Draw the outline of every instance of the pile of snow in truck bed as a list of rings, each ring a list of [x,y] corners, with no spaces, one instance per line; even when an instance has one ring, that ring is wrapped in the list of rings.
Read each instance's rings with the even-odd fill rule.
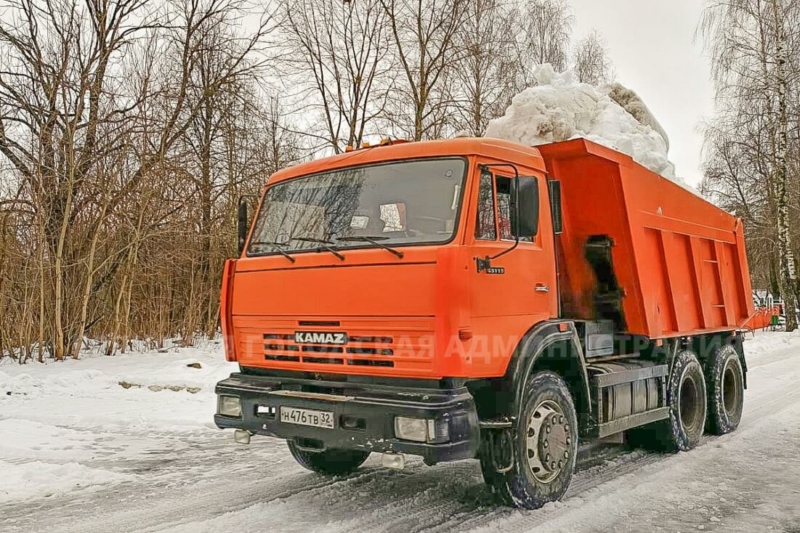
[[[508,140],[531,146],[539,145],[582,137],[627,154],[642,165],[667,178],[682,184],[682,180],[676,178],[674,166],[668,159],[668,142],[661,129],[654,120],[641,122],[608,95],[622,91],[634,95],[618,85],[597,87],[575,81],[571,72],[556,73],[549,63],[536,68],[535,75],[539,85],[525,90],[513,98],[512,103],[504,116],[489,122],[486,136]],[[647,109],[640,100],[641,106],[636,108]]]

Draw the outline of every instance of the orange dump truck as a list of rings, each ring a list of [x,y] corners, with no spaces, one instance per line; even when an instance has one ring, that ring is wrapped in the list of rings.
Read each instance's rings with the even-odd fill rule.
[[[420,456],[428,463],[478,458],[486,481],[503,502],[531,509],[562,497],[570,483],[580,443],[625,434],[630,442],[667,450],[691,450],[705,431],[720,434],[735,430],[742,414],[746,369],[740,330],[754,312],[741,222],[688,191],[638,165],[628,156],[581,139],[533,148],[495,139],[459,139],[414,143],[385,143],[281,170],[269,179],[249,228],[245,204],[240,204],[240,257],[225,264],[221,304],[227,360],[239,362],[240,371],[217,385],[218,409],[214,422],[221,428],[234,428],[237,442],[249,443],[253,434],[286,439],[291,453],[302,466],[323,474],[343,474],[358,468],[372,452],[381,453],[384,466],[403,468],[406,454]]]

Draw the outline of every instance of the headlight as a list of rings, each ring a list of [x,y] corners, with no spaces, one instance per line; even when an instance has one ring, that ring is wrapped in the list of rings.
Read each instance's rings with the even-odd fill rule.
[[[394,423],[395,436],[400,439],[418,442],[436,443],[449,442],[449,426],[446,420],[440,419],[427,419],[404,417],[397,416]]]
[[[220,415],[239,418],[242,414],[241,402],[239,397],[233,396],[226,396],[220,395],[218,398],[218,412]]]
[[[427,442],[427,421],[424,419],[401,417],[395,417],[395,436],[401,439],[422,442]]]

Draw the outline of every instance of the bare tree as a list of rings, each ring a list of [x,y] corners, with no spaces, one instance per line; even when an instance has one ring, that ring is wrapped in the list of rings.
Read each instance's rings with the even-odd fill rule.
[[[704,126],[705,146],[704,178],[700,190],[718,205],[743,219],[748,242],[749,262],[755,287],[769,288],[776,295],[780,294],[780,288],[775,241],[775,223],[767,190],[771,181],[771,167],[768,163],[769,130],[762,114],[744,121],[736,113],[731,116],[721,116]]]
[[[458,62],[458,42],[456,36],[460,26],[463,22],[468,4],[468,0],[449,0],[444,2],[432,0],[380,0],[387,16],[400,73],[396,94],[393,99],[396,108],[389,113],[389,121],[402,132],[413,140],[435,138],[441,134],[447,120],[448,94],[446,87],[451,67]]]
[[[532,71],[532,67],[538,64],[550,63],[556,71],[563,71],[567,69],[569,58],[569,47],[574,17],[571,9],[566,0],[531,0],[522,2],[518,18],[520,25],[520,52],[523,58],[523,63]],[[529,80],[533,79],[529,73]]]
[[[614,78],[612,63],[609,56],[606,44],[601,34],[596,30],[592,30],[589,34],[578,42],[573,53],[573,69],[578,81],[596,86],[612,82]]]
[[[369,126],[383,110],[386,96],[386,77],[389,65],[389,40],[386,26],[387,14],[378,0],[368,0],[344,3],[339,0],[294,0],[283,5],[283,26],[290,49],[285,60],[291,71],[295,73],[303,89],[298,96],[301,101],[313,100],[307,107],[319,114],[326,133],[322,138],[336,153],[343,151],[345,146],[361,145]]]
[[[711,52],[719,115],[715,126],[709,158],[714,172],[706,175],[707,186],[715,188],[716,194],[723,194],[727,190],[725,178],[734,179],[736,188],[742,187],[737,174],[731,169],[728,155],[733,147],[744,163],[759,171],[760,179],[752,183],[752,190],[759,195],[750,207],[751,217],[755,211],[766,229],[764,236],[770,241],[775,260],[770,262],[770,269],[786,303],[787,329],[794,330],[798,326],[795,308],[798,296],[798,286],[795,269],[792,227],[791,222],[796,215],[790,212],[789,194],[799,180],[797,174],[792,175],[791,161],[797,158],[797,124],[796,103],[792,114],[791,94],[797,94],[797,66],[790,63],[789,58],[797,53],[797,34],[787,34],[787,28],[797,28],[800,17],[800,4],[795,0],[718,0],[707,5],[699,30]],[[790,152],[789,138],[792,131],[794,136],[794,153]],[[746,146],[755,142],[759,143],[755,149]]]
[[[457,45],[460,51],[458,63],[452,68],[452,100],[455,113],[454,124],[455,129],[476,136],[483,136],[490,120],[502,115],[514,95],[524,88],[525,80],[524,70],[517,52],[514,17],[517,13],[512,3],[501,0],[475,0],[467,6],[464,20],[457,34]]]
[[[45,347],[57,358],[77,356],[84,333],[106,317],[98,292],[106,288],[130,304],[133,277],[116,277],[135,262],[141,242],[119,239],[124,233],[108,232],[108,226],[128,219],[119,212],[131,205],[130,199],[166,175],[181,177],[178,151],[201,115],[217,102],[216,95],[254,69],[252,58],[270,27],[266,18],[252,32],[229,39],[225,45],[210,38],[236,14],[244,13],[244,4],[219,0],[189,0],[152,5],[149,0],[123,0],[114,3],[71,0],[2,0],[3,19],[0,23],[0,53],[4,66],[0,73],[0,161],[20,184],[19,193],[6,207],[27,231],[14,233],[9,245],[21,259],[26,249],[36,269],[10,284],[11,300],[21,288],[28,310],[37,310],[39,355]],[[147,211],[140,233],[163,220],[157,212]],[[30,345],[30,326],[20,333],[20,346]],[[202,70],[210,56],[216,57],[217,70]],[[38,291],[31,291],[31,280],[38,280]]]
[[[131,103],[113,95],[116,82],[111,66],[123,49],[149,23],[148,0],[124,0],[113,3],[90,1],[83,5],[71,0],[42,5],[34,0],[8,0],[9,15],[0,26],[0,48],[8,60],[9,68],[0,73],[0,99],[3,103],[0,118],[0,150],[23,178],[38,210],[42,209],[43,225],[42,245],[47,247],[46,255],[52,262],[49,269],[53,286],[52,298],[55,357],[63,358],[68,344],[64,312],[72,295],[65,286],[70,280],[70,266],[77,258],[71,257],[69,231],[80,215],[88,182],[99,158],[104,154],[115,149],[132,109]]]

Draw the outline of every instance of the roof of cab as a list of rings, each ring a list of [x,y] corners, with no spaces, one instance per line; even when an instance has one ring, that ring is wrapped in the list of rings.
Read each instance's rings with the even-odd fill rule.
[[[505,140],[489,138],[457,138],[457,139],[409,142],[377,145],[288,167],[277,172],[270,177],[269,184],[293,178],[342,168],[389,161],[431,157],[480,155],[514,163],[545,172],[546,168],[541,155],[537,149]]]

